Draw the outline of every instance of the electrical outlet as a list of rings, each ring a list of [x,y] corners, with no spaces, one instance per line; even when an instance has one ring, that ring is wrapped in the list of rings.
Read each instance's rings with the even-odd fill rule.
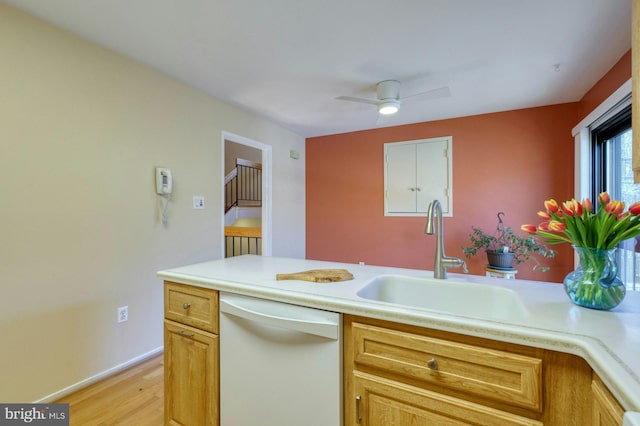
[[[117,322],[120,323],[128,321],[128,306],[122,306],[124,307],[119,307],[117,310]]]

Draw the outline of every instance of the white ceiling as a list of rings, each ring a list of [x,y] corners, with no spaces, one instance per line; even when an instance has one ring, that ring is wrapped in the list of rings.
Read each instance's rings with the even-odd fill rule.
[[[342,95],[375,98],[375,82],[387,79],[402,80],[401,96],[448,86],[452,97],[408,102],[384,125],[396,125],[576,101],[604,75],[631,46],[631,0],[179,0],[3,0],[8,3],[92,41],[137,60],[230,103],[261,115],[305,137],[376,128],[377,112],[375,106],[335,100]]]

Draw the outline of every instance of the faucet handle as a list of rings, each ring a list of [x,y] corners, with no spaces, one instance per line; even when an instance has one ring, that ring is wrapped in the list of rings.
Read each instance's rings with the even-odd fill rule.
[[[461,264],[464,273],[468,273],[469,272],[467,268],[466,262],[464,261],[460,261],[462,262],[462,266]]]

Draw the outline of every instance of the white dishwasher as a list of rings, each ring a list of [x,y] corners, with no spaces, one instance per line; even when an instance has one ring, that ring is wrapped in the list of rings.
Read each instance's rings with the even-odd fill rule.
[[[267,300],[220,292],[220,412],[221,426],[342,426],[342,338],[341,315],[337,313]]]

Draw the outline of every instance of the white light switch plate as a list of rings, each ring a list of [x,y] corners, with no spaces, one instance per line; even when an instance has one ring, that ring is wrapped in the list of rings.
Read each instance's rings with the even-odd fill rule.
[[[204,209],[205,207],[205,201],[203,196],[194,196],[193,199],[193,209]]]

